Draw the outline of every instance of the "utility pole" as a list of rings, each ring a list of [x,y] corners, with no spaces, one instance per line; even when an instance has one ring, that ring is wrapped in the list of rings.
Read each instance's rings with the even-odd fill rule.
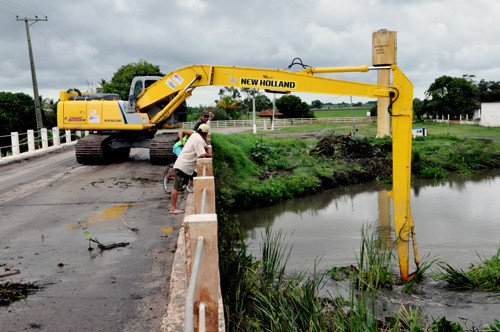
[[[28,17],[21,18],[18,16],[16,16],[16,21],[24,21],[25,23],[27,37],[30,62],[32,78],[33,89],[34,93],[34,100],[35,106],[36,122],[38,131],[40,131],[43,126],[41,109],[40,104],[40,100],[38,92],[38,87],[37,82],[34,62],[30,36],[29,27],[39,21],[48,21],[47,15],[43,18],[39,18],[36,15],[35,18],[26,18]],[[28,24],[29,21],[33,21],[34,23]]]

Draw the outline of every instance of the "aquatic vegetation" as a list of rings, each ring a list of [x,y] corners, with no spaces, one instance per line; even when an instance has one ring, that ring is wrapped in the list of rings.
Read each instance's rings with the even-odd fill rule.
[[[447,264],[441,264],[439,265],[444,272],[437,277],[448,282],[448,288],[458,290],[468,290],[466,289],[476,290],[500,292],[500,247],[491,259],[480,258],[480,262],[475,265],[471,265],[470,268],[465,271],[462,269],[455,268]]]
[[[323,284],[324,275],[314,271],[308,274],[300,271],[290,274],[284,273],[291,249],[282,244],[283,234],[266,231],[259,258],[254,258],[248,253],[240,232],[238,220],[227,217],[228,211],[265,206],[330,188],[374,180],[385,181],[391,177],[373,175],[380,168],[369,159],[370,163],[353,162],[354,158],[342,158],[341,153],[335,153],[335,158],[319,154],[310,154],[318,142],[285,137],[257,137],[253,135],[214,135],[211,141],[217,153],[214,157],[219,225],[220,271],[227,331],[462,331],[461,323],[453,323],[442,317],[429,324],[418,312],[402,307],[388,317],[378,317],[374,307],[380,287],[392,287],[397,281],[394,271],[394,252],[372,235],[367,229],[363,229],[361,246],[357,266],[333,267],[327,274],[336,280],[347,278],[351,280],[348,297],[337,295],[334,299],[317,296]],[[445,132],[439,135],[414,140],[412,171],[422,177],[436,178],[458,173],[466,175],[481,169],[500,167],[500,136],[492,142],[449,135]],[[498,254],[490,260],[484,260],[485,267],[475,266],[473,274],[451,268],[452,277],[464,284],[483,275],[491,281],[495,279],[488,272],[496,271],[498,275]],[[374,155],[390,158],[390,139],[378,140],[367,138],[362,145],[366,151],[377,151]],[[404,293],[409,293],[435,261],[429,260],[422,263],[414,278],[402,288]],[[428,125],[437,130],[451,130],[469,136],[462,128]],[[496,321],[483,331],[500,331],[500,323]],[[349,148],[351,143],[342,141],[341,151]]]

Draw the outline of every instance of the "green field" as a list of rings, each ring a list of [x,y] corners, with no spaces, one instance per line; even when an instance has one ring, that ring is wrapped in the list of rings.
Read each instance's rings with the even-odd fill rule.
[[[368,108],[360,108],[358,109],[353,109],[352,111],[349,109],[322,110],[320,111],[316,110],[314,111],[315,117],[319,118],[330,117],[351,117],[354,112],[354,117],[362,117],[366,116],[366,113],[371,110]]]

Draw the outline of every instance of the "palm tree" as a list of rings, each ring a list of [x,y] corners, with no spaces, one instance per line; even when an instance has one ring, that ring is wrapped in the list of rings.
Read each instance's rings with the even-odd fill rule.
[[[239,113],[238,110],[240,107],[240,103],[237,99],[233,99],[229,96],[225,96],[219,101],[217,103],[218,106],[225,110],[230,120],[231,119],[235,119],[239,117]]]

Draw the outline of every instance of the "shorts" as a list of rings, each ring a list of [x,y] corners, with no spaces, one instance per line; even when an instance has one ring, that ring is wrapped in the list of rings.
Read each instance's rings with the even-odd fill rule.
[[[174,169],[175,171],[175,176],[173,188],[174,189],[178,191],[184,190],[190,180],[195,176],[196,176],[196,172],[193,173],[193,175],[188,175],[178,169]]]

